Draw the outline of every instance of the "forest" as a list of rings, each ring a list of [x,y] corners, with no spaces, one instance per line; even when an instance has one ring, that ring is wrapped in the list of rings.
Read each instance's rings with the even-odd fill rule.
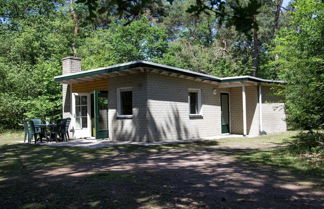
[[[281,93],[285,99],[290,126],[299,129],[313,130],[324,129],[324,87],[323,83],[324,77],[323,59],[324,55],[324,5],[321,0],[293,0],[287,5],[283,7],[283,0],[245,1],[224,1],[168,0],[139,1],[96,0],[0,0],[0,130],[21,128],[23,119],[50,117],[54,119],[61,117],[61,84],[54,81],[54,76],[61,74],[61,58],[71,55],[82,58],[82,71],[135,60],[145,60],[192,70],[217,76],[250,75],[268,79],[285,80],[287,84]]]

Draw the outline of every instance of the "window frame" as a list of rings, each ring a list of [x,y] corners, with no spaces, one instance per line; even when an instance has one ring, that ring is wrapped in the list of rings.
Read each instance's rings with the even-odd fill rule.
[[[188,91],[188,99],[189,117],[199,117],[203,116],[202,111],[202,104],[201,93],[201,89],[191,88],[189,88]],[[190,99],[190,93],[197,93],[197,108],[198,112],[195,114],[191,114],[190,111],[191,106]]]
[[[129,119],[133,118],[133,102],[134,104],[133,95],[133,88],[131,87],[120,87],[122,88],[117,88],[117,118],[120,118]],[[125,114],[120,114],[122,109],[121,104],[121,93],[124,92],[128,92],[126,91],[131,91],[132,93],[132,114],[131,114],[123,115]]]
[[[88,99],[88,95],[84,95],[80,94],[82,95],[74,95],[75,97],[75,118],[76,124],[75,122],[76,129],[87,129],[88,127]],[[82,108],[85,107],[86,107],[86,115],[82,115]],[[86,97],[86,104],[82,104],[82,97]],[[85,117],[86,119],[86,127],[83,127],[83,121]],[[80,120],[80,127],[77,127],[77,125],[78,117]],[[77,97],[79,97],[79,104],[77,104]],[[78,106],[80,109],[80,110],[78,113],[77,109]],[[79,117],[78,115],[79,112],[80,114]]]

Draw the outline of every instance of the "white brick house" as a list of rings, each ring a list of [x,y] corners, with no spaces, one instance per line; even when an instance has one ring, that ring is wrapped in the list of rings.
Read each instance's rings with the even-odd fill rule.
[[[86,71],[81,71],[80,59],[75,57],[68,57],[63,59],[63,75],[56,76],[55,80],[63,84],[63,117],[72,117],[71,127],[72,135],[77,138],[85,137],[108,138],[120,141],[146,141],[150,142],[157,141],[210,138],[225,134],[258,135],[286,131],[284,105],[279,98],[273,95],[272,89],[280,86],[284,82],[263,79],[250,76],[245,76],[221,78],[178,68],[142,61],[137,61]]]

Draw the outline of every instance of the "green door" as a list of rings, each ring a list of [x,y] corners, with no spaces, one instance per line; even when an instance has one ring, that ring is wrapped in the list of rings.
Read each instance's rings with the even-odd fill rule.
[[[221,93],[221,117],[222,133],[229,133],[229,101],[229,94],[227,93]]]
[[[96,139],[101,139],[108,138],[108,91],[95,91],[94,94],[94,100],[95,124],[95,133]]]

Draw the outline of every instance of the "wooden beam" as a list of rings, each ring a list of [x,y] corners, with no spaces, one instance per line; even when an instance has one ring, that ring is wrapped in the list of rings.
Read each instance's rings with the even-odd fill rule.
[[[179,75],[179,78],[185,78],[185,76],[183,75]]]
[[[133,69],[125,70],[126,73],[131,74],[136,74],[140,72],[141,72],[141,70],[137,68]]]
[[[158,70],[153,69],[153,70],[150,71],[153,73],[158,73],[159,75],[160,71]]]
[[[171,74],[169,73],[164,71],[160,71],[160,74],[168,76],[169,75]]]

